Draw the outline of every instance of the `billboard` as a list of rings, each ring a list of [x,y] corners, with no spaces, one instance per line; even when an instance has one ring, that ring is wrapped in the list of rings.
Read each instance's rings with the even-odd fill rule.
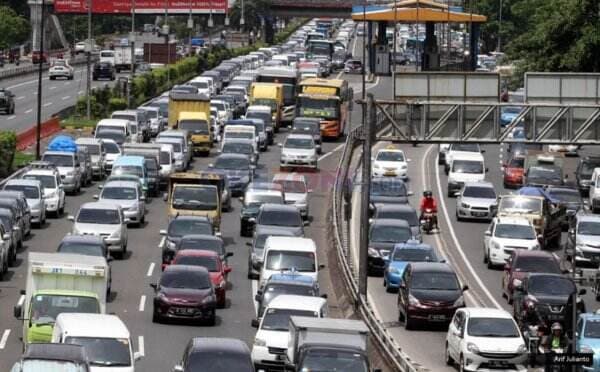
[[[221,14],[226,13],[228,6],[228,0],[135,0],[135,13],[144,14],[164,14],[166,7],[169,14],[190,14],[190,8],[193,14],[207,14],[211,12],[217,14]],[[131,14],[133,0],[105,0],[99,1],[92,1],[92,13],[97,14]],[[56,13],[87,13],[87,6],[88,0],[54,0],[54,9]]]

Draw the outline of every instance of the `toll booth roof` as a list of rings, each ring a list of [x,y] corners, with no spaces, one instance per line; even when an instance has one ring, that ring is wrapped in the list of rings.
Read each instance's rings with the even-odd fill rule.
[[[405,0],[397,3],[394,8],[394,4],[388,5],[372,5],[364,7],[360,5],[353,6],[352,15],[352,19],[356,21],[383,21],[407,23],[423,23],[427,22],[446,23],[464,23],[468,22],[479,23],[483,23],[487,21],[487,17],[479,14],[459,12],[453,10],[446,5],[434,1],[426,0]]]

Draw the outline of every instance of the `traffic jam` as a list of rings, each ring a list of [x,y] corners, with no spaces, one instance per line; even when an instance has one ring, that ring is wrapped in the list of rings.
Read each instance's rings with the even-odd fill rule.
[[[346,81],[328,76],[344,67],[331,65],[332,56],[344,54],[355,28],[352,21],[312,20],[300,28],[282,45],[261,48],[251,53],[230,59],[134,109],[116,111],[98,122],[90,136],[58,135],[51,139],[41,157],[6,182],[0,192],[1,274],[6,276],[19,262],[26,266],[24,285],[14,303],[14,318],[21,323],[22,357],[12,356],[12,371],[132,371],[152,350],[144,347],[142,336],[136,337],[124,317],[110,310],[127,283],[115,279],[127,261],[138,260],[141,253],[134,237],[154,233],[148,226],[155,224],[149,217],[164,213],[168,222],[158,228],[160,261],[151,263],[147,276],[159,269],[160,275],[145,286],[154,294],[148,298],[152,324],[200,326],[178,355],[168,355],[172,371],[214,371],[323,370],[372,371],[367,350],[369,328],[360,320],[329,318],[327,295],[320,289],[318,252],[325,250],[305,233],[313,218],[309,206],[311,191],[307,175],[319,173],[319,158],[325,151],[325,141],[335,142],[344,134],[348,107],[353,94]],[[224,327],[219,313],[234,306],[232,270],[244,272],[256,287],[252,294],[256,315],[249,324],[235,327],[255,327],[251,344],[235,337],[236,331],[224,331],[222,337],[202,337],[206,329]],[[40,252],[24,250],[28,240],[36,239],[35,229],[59,226],[64,219],[70,226],[55,250]],[[268,169],[262,159],[278,155],[277,170]],[[225,225],[239,217],[239,232]],[[247,255],[236,268],[231,262],[234,256]],[[229,246],[243,236],[243,248]]]

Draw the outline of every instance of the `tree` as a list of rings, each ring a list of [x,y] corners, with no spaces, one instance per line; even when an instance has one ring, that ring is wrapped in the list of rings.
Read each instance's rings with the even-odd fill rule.
[[[29,7],[26,0],[0,0],[0,6],[6,6],[12,9],[19,15],[25,17],[29,17]]]
[[[270,16],[270,10],[271,4],[270,0],[244,0],[244,17],[245,25],[239,29],[248,30],[259,30],[261,27],[261,17]],[[241,14],[241,0],[237,0],[229,12],[232,26],[239,25]]]
[[[29,38],[30,32],[30,26],[28,21],[24,17],[20,16],[12,9],[6,6],[0,6],[0,49],[5,49],[24,42]]]

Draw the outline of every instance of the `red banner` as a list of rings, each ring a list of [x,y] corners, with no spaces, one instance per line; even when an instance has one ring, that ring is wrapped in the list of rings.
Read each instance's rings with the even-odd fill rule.
[[[216,14],[225,13],[228,7],[228,0],[135,0],[135,13],[146,14],[164,14],[166,6],[169,14],[189,14],[190,10],[195,14],[209,14],[211,11]],[[96,0],[92,2],[92,13],[99,14],[131,14],[132,8],[133,0]],[[87,6],[88,0],[54,0],[54,8],[56,13],[87,13]]]

